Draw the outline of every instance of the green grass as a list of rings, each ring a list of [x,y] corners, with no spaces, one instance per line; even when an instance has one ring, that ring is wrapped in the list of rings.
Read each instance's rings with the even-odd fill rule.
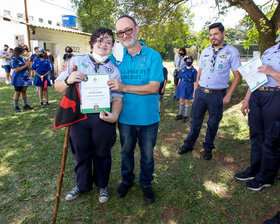
[[[202,159],[203,151],[202,143],[205,135],[206,121],[203,125],[200,136],[192,152],[181,156],[177,155],[177,150],[181,145],[189,130],[190,123],[185,124],[174,120],[178,109],[178,102],[172,101],[173,93],[173,82],[168,84],[164,100],[158,138],[155,153],[154,189],[156,196],[155,204],[149,205],[144,203],[138,179],[125,198],[120,199],[115,196],[115,192],[120,182],[120,144],[118,139],[112,151],[113,163],[109,185],[111,196],[107,204],[99,204],[98,199],[98,191],[95,187],[93,191],[83,194],[72,202],[66,202],[63,197],[75,186],[74,161],[70,153],[68,155],[57,221],[59,223],[165,223],[246,224],[259,223],[268,218],[275,215],[280,208],[280,185],[278,179],[275,185],[260,192],[253,192],[246,189],[244,183],[234,180],[233,176],[236,171],[242,170],[248,165],[250,157],[250,145],[247,118],[242,116],[240,110],[242,100],[247,89],[244,81],[239,87],[230,105],[224,108],[224,115],[215,142],[216,147],[211,161],[206,161]],[[62,96],[51,87],[49,89],[51,108],[40,108],[36,90],[33,86],[28,88],[28,102],[36,108],[32,111],[17,113],[12,112],[13,103],[12,98],[14,92],[13,87],[0,83],[0,210],[0,223],[51,223],[62,154],[64,135],[64,129],[53,130],[53,121]],[[137,147],[135,171],[139,176],[139,150]],[[172,63],[168,63],[169,77],[172,80]]]

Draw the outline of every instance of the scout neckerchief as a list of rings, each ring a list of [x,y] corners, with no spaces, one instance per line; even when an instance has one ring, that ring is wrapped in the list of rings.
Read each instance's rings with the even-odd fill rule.
[[[224,45],[220,48],[219,49],[215,49],[213,45],[212,44],[213,56],[211,60],[211,67],[210,71],[213,72],[215,67],[216,59],[216,57],[219,51],[223,49],[223,48],[226,44],[225,42]]]
[[[95,59],[90,56],[89,59],[90,57],[90,59],[93,63],[95,67],[95,72],[98,73],[99,73],[99,66],[102,65],[103,65],[109,62],[109,59],[105,60],[104,63],[99,62],[99,63],[94,60]]]

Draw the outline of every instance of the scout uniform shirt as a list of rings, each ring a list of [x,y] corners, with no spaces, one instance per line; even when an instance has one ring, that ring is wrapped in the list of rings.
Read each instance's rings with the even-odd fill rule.
[[[262,56],[261,59],[263,65],[267,65],[271,67],[274,70],[279,72],[280,70],[280,44],[276,44],[265,51]],[[267,76],[268,82],[261,86],[268,87],[275,87],[278,82],[272,77],[271,76]]]
[[[213,57],[213,51],[212,46],[209,46],[202,51],[198,65],[202,70],[200,77],[199,84],[202,87],[209,89],[217,90],[224,89],[228,88],[229,77],[230,73],[230,69],[233,71],[237,71],[241,64],[240,58],[238,50],[231,45],[226,44],[217,53],[214,65],[211,61]]]
[[[84,55],[75,55],[75,57],[72,57],[70,61],[69,60],[68,68],[64,72],[60,73],[59,77],[55,80],[64,80],[72,73],[74,64],[75,65],[77,65],[78,71],[84,74],[93,74],[97,73],[94,65],[88,54]],[[110,61],[108,63],[99,65],[99,73],[102,74],[109,74],[109,78],[112,79],[117,79],[121,82],[121,78],[119,69]],[[122,97],[123,95],[121,92],[117,91],[111,91],[110,89],[110,100],[112,103],[112,97]],[[79,89],[80,87],[80,82],[79,84]]]

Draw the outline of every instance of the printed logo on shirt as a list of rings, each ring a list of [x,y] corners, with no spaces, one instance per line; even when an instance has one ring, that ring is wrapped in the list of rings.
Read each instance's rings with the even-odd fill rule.
[[[220,55],[220,58],[227,58],[227,56],[225,55]]]
[[[83,62],[82,61],[81,66],[85,67],[83,68],[88,68],[88,64],[86,64]]]
[[[138,60],[138,65],[141,66],[146,66],[147,64],[147,57],[145,56],[141,56]]]
[[[221,64],[219,64],[218,67],[220,69],[222,69],[223,65]]]
[[[111,74],[114,72],[114,68],[112,67],[106,67],[105,65],[105,69],[106,73]]]

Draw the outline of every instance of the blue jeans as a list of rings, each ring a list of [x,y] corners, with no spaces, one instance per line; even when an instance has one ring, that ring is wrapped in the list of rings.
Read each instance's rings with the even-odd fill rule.
[[[133,183],[135,178],[134,169],[134,150],[138,139],[138,143],[140,150],[141,154],[140,163],[140,170],[141,168],[139,179],[140,184],[142,188],[150,187],[153,179],[154,163],[153,151],[156,143],[157,136],[159,123],[157,123],[150,125],[145,126],[135,125],[128,125],[120,123],[118,125],[119,130],[122,149],[121,153],[122,163],[121,167],[122,183],[131,186]]]
[[[184,141],[184,147],[191,149],[193,149],[195,143],[199,135],[200,131],[206,111],[208,110],[209,118],[207,124],[207,129],[205,139],[203,146],[205,151],[211,151],[215,148],[214,144],[214,140],[218,130],[220,120],[222,119],[223,111],[223,98],[227,92],[215,93],[205,93],[197,87],[195,94],[194,102],[193,102],[191,114],[191,127],[187,137]]]

